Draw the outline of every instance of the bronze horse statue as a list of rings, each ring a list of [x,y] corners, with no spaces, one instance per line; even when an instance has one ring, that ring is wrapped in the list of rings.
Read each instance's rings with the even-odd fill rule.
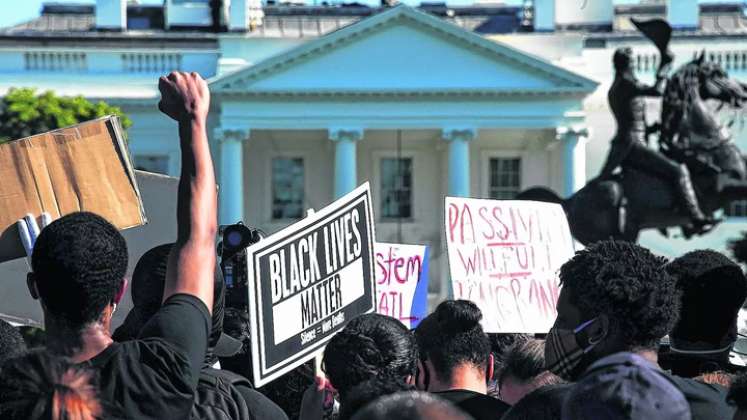
[[[677,70],[668,80],[663,96],[659,137],[659,151],[669,158],[687,167],[702,212],[709,215],[735,200],[747,198],[747,169],[744,158],[732,139],[727,126],[719,122],[717,113],[711,110],[709,102],[738,109],[747,98],[747,90],[744,85],[730,78],[718,64],[706,61],[704,52]],[[545,201],[561,203],[567,215],[573,236],[583,244],[611,238],[632,241],[636,240],[641,230],[655,228],[666,234],[666,228],[680,226],[686,237],[707,232],[713,225],[703,229],[693,227],[670,183],[656,176],[623,165],[621,171],[610,178],[593,180],[569,198],[563,199],[551,190],[543,187],[532,188],[519,194],[516,199]]]

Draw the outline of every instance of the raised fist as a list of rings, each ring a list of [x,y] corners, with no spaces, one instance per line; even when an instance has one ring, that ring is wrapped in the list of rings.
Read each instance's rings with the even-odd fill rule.
[[[210,94],[206,82],[202,79],[200,75],[194,72],[190,73],[182,72],[172,72],[167,76],[159,78],[159,90],[161,94],[161,99],[158,105],[160,111],[179,122],[185,122],[193,120],[199,120],[204,121],[207,117],[210,101]]]

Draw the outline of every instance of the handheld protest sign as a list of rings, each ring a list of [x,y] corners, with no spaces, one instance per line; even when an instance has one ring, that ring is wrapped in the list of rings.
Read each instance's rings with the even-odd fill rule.
[[[376,265],[375,269],[377,313],[393,317],[399,320],[410,329],[417,327],[418,323],[426,316],[427,308],[428,274],[428,246],[384,243],[375,243],[375,253]]]
[[[366,183],[323,209],[247,248],[249,308],[251,321],[253,372],[255,386],[259,387],[315,357],[334,334],[345,326],[348,321],[361,314],[372,312],[375,306],[373,259],[374,226],[369,185]]]
[[[454,298],[471,300],[479,306],[483,313],[483,327],[487,333],[547,333],[557,316],[556,307],[559,292],[558,268],[574,255],[573,241],[563,208],[557,204],[529,201],[506,201],[445,197],[445,224],[449,265]]]

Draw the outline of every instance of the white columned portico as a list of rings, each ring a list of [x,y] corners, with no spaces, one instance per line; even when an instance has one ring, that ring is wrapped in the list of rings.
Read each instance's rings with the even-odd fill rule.
[[[448,170],[448,195],[462,197],[470,197],[470,152],[469,143],[476,138],[476,129],[472,128],[449,128],[442,131],[442,138],[449,143]]]
[[[221,160],[220,164],[219,195],[219,223],[224,224],[232,224],[243,220],[244,216],[243,165],[243,142],[248,140],[250,136],[250,129],[232,129],[216,128],[215,134],[220,146]]]
[[[357,128],[338,128],[329,130],[329,139],[335,143],[334,194],[336,199],[355,189],[357,185],[357,162],[356,143],[363,138],[363,129]]]
[[[556,129],[556,139],[561,142],[562,148],[563,176],[563,192],[565,199],[577,191],[582,188],[586,180],[586,142],[589,137],[589,128],[579,125],[561,126]]]

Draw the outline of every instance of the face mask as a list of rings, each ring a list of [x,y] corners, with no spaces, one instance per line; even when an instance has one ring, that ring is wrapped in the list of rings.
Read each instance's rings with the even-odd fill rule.
[[[598,319],[594,318],[581,324],[576,328],[572,330],[553,327],[549,332],[546,339],[546,366],[548,370],[566,380],[573,380],[572,376],[573,372],[580,362],[584,355],[592,349],[601,339],[594,341],[589,340],[582,331]]]

